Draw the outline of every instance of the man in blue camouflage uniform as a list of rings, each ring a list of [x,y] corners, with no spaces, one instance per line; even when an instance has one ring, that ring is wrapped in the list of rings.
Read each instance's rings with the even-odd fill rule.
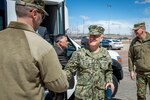
[[[103,48],[99,46],[103,38],[104,28],[100,26],[95,25],[91,25],[90,27],[89,25],[89,35],[88,48],[83,48],[73,53],[73,54],[66,66],[65,70],[66,70],[68,78],[69,79],[76,70],[77,76],[77,83],[75,93],[75,99],[78,100],[104,100],[105,98],[105,90],[109,85],[111,88],[113,92],[114,86],[112,82],[112,69],[111,64],[112,64],[110,55],[109,54],[106,49]]]
[[[145,24],[146,23],[138,23],[134,25],[134,29],[133,29],[135,33],[136,36],[132,41],[130,45],[128,56],[129,70],[131,79],[134,80],[136,79],[137,83],[137,100],[146,100],[146,93],[147,85],[148,83],[150,87],[150,35],[147,31],[146,33]]]

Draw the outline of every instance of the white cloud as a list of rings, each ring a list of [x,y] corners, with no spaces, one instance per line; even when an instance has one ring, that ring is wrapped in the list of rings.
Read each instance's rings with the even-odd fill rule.
[[[146,29],[149,33],[150,31],[150,18],[144,18],[139,21],[141,22],[145,22],[146,26]]]
[[[84,18],[84,24],[83,22],[79,23],[75,24],[77,25],[72,25],[70,22],[70,25],[69,32],[73,34],[83,33],[86,34],[88,33],[88,29],[89,25],[95,25],[93,24],[101,26],[105,28],[105,34],[112,33],[110,34],[115,34],[126,35],[124,34],[128,35],[131,35],[133,26],[135,23],[144,22],[146,23],[147,31],[150,31],[150,18],[146,18],[140,19],[142,18],[136,18],[128,20],[110,20],[110,22],[107,21],[109,20],[98,20],[92,21],[94,20],[87,20],[90,18],[86,16],[82,16],[83,20]],[[146,13],[150,14],[149,12]],[[73,18],[75,17],[70,17]],[[149,11],[148,9],[147,11]]]
[[[90,17],[86,16],[81,15],[80,17],[84,20],[88,20],[89,18]]]
[[[145,4],[145,1],[139,2],[141,1],[135,1],[135,4]]]
[[[136,4],[143,4],[150,3],[150,0],[136,0],[135,3]]]
[[[88,33],[88,27],[89,25],[93,25],[93,24],[101,26],[105,28],[105,34],[108,34],[110,32],[112,34],[127,34],[127,35],[131,34],[132,26],[133,24],[123,21],[110,21],[109,25],[108,22],[108,21],[103,20],[100,20],[96,21],[86,21],[84,25],[84,27],[83,29],[83,24],[77,26],[79,27],[76,29],[78,29],[78,33],[83,33],[84,31],[84,34]]]
[[[69,16],[70,21],[71,20],[75,18],[73,16]]]
[[[150,0],[145,0],[145,2],[150,2]]]
[[[150,15],[150,7],[146,7],[148,8],[145,8],[144,13],[146,15]]]

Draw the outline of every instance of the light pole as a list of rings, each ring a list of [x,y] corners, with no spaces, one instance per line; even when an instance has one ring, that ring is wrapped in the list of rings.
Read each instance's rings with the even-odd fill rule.
[[[76,29],[77,35],[78,36],[79,29],[78,26],[78,22],[77,24],[77,29],[76,27],[77,31]]]
[[[108,15],[108,34],[110,34],[110,12]],[[110,8],[113,6],[111,4],[107,4],[107,7]]]
[[[85,19],[83,17],[83,35],[84,33],[84,29]]]
[[[131,27],[127,27],[129,28],[129,35],[132,35],[133,32]]]
[[[83,35],[84,33],[85,20],[89,19],[89,17],[85,16],[80,16],[83,20]]]
[[[121,24],[117,23],[113,23],[110,25],[118,25],[118,34],[120,34],[121,26]],[[117,31],[116,32],[117,34]]]
[[[148,32],[149,25],[146,25],[146,29]]]

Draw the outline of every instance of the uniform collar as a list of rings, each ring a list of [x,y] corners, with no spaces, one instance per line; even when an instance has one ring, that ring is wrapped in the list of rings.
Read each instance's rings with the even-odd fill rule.
[[[135,37],[135,40],[140,42],[141,44],[142,42],[149,41],[150,39],[150,35],[147,31],[146,34],[147,34],[144,40],[142,40],[137,37]]]
[[[144,40],[145,41],[146,41],[150,40],[150,35],[147,31],[147,34]]]
[[[33,32],[35,32],[33,28],[30,26],[26,24],[14,21],[10,22],[10,23],[8,27],[9,28],[13,28],[25,30]]]
[[[103,52],[103,50],[104,49],[100,48],[99,52],[95,53],[97,54],[96,58],[95,57],[91,51],[87,49],[85,49],[86,55],[90,56],[91,58],[97,59],[105,56]]]

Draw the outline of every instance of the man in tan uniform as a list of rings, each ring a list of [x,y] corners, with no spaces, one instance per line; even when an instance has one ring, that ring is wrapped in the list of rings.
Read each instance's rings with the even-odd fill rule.
[[[136,36],[132,41],[130,45],[128,57],[129,69],[131,79],[134,80],[136,79],[137,83],[136,81],[137,87],[137,100],[146,100],[146,94],[147,84],[148,84],[150,88],[150,35],[147,31],[146,33],[145,23],[136,23],[138,24],[134,24],[134,28],[133,29]]]
[[[45,15],[47,15],[46,11],[44,9],[44,2],[41,0],[20,0],[16,1],[16,6],[17,22],[11,22],[8,27],[8,28],[0,32],[0,48],[1,46],[0,53],[0,100],[43,100],[44,98],[44,87],[45,87],[50,90],[56,92],[62,92],[66,91],[68,87],[68,83],[67,79],[66,74],[61,68],[57,55],[53,47],[47,42],[38,35],[35,32],[35,31],[41,23]]]

